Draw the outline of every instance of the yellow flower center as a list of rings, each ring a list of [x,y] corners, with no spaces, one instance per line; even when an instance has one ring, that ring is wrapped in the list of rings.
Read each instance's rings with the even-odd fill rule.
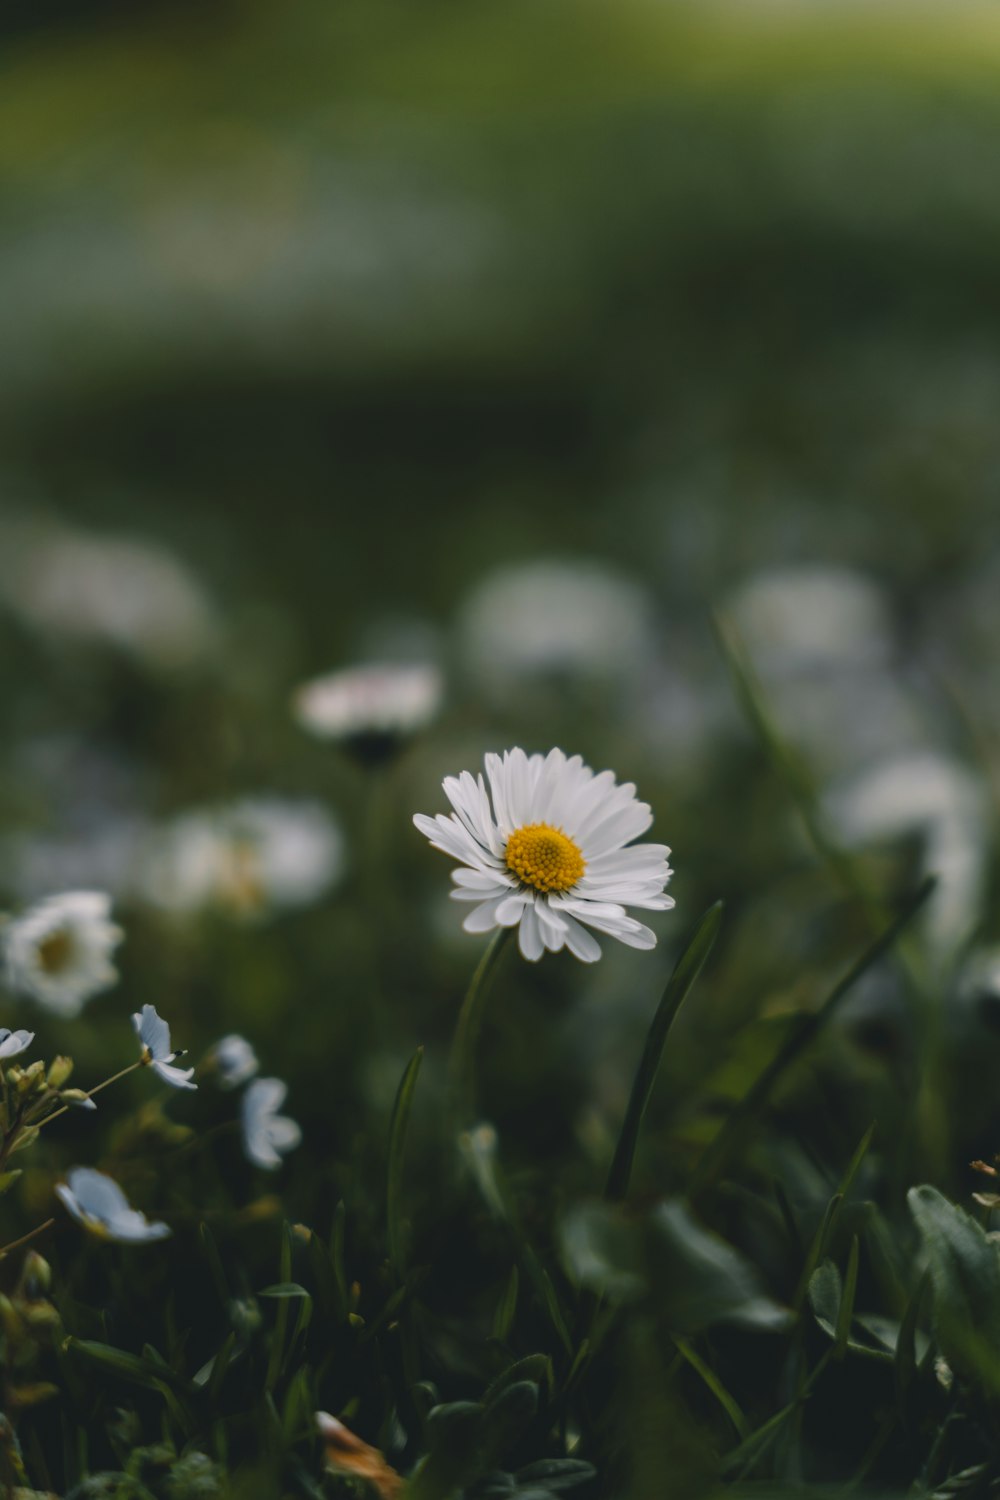
[[[544,823],[536,823],[523,826],[512,833],[507,842],[505,857],[507,869],[522,882],[542,892],[567,891],[584,875],[586,865],[580,849],[562,830]]]
[[[39,942],[37,950],[38,963],[44,974],[56,976],[69,967],[73,954],[73,941],[69,932],[63,929],[57,929]]]

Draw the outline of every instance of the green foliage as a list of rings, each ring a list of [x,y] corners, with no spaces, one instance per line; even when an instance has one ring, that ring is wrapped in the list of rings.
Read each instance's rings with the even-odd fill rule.
[[[34,1051],[3,1061],[0,1123],[0,1492],[81,1500],[453,1500],[992,1497],[1000,1492],[1000,1195],[974,1194],[967,1163],[1000,1149],[996,657],[998,410],[997,25],[972,6],[898,17],[878,6],[467,6],[16,3],[0,15],[0,323],[0,908],[7,914],[56,889],[114,886],[121,979],[69,1015],[3,989],[4,1026],[38,1030]],[[677,912],[653,912],[654,953],[607,941],[596,965],[462,934],[443,863],[413,832],[412,812],[441,808],[440,779],[511,744],[564,747],[636,784],[675,855]],[[298,798],[336,820],[345,850],[339,877],[307,900],[277,899],[238,838],[203,905],[170,904],[147,856],[178,820],[260,798]],[[405,746],[320,744],[288,712],[296,684],[355,658],[433,656],[449,683],[443,716]],[[634,641],[592,636],[596,594],[576,619],[551,580],[500,612],[504,644],[529,641],[513,668],[478,645],[474,604],[494,570],[529,563],[605,571],[641,617]],[[236,1031],[282,1081],[303,1142],[271,1173],[245,1156],[239,1092],[225,1089],[210,1048]],[[95,1164],[172,1237],[146,1245],[89,1237],[53,1192],[79,1163]],[[89,1094],[137,1061],[129,1014],[155,1002],[196,1068],[197,1093],[168,1090],[149,1070]],[[870,837],[837,811],[858,778],[922,755],[913,823],[889,819],[913,771],[881,784]],[[785,623],[767,581],[817,571],[847,591],[849,645],[821,580]]]

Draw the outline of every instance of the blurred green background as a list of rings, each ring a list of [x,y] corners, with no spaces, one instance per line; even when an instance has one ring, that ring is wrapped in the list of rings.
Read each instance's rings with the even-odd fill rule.
[[[47,1050],[71,1050],[88,1077],[132,1054],[126,1014],[150,1000],[192,1050],[240,1029],[288,1082],[306,1141],[283,1178],[294,1213],[316,1223],[371,1164],[403,1063],[420,1041],[435,1076],[480,940],[462,937],[441,861],[411,828],[411,812],[443,810],[439,781],[496,748],[561,746],[638,783],[678,870],[655,956],[611,950],[593,972],[564,957],[504,972],[484,1072],[484,1108],[541,1223],[566,1197],[595,1190],[615,1136],[644,1029],[680,938],[715,897],[729,904],[722,951],[667,1063],[641,1165],[646,1192],[662,1192],[774,1047],[788,1016],[814,1004],[872,930],[855,878],[889,901],[930,867],[946,874],[913,947],[923,1008],[910,1006],[895,970],[870,978],[780,1106],[774,1151],[836,1167],[877,1114],[901,1155],[893,1188],[925,1176],[967,1193],[967,1160],[999,1145],[1000,969],[993,963],[998,706],[1000,258],[1000,20],[992,6],[521,4],[331,4],[16,5],[0,17],[0,628],[2,891],[8,905],[72,886],[112,887],[126,935],[120,984],[69,1025],[32,1013]],[[323,800],[345,833],[341,879],[292,911],[165,913],[145,896],[135,863],[149,831],[186,810],[251,796]],[[379,658],[437,661],[448,679],[445,714],[372,791],[361,772],[294,725],[288,703],[297,683],[328,668]],[[741,643],[784,750],[755,735],[712,627],[714,609]],[[795,797],[848,853],[851,879],[804,836]],[[931,1097],[914,1109],[927,1024],[940,1044]]]

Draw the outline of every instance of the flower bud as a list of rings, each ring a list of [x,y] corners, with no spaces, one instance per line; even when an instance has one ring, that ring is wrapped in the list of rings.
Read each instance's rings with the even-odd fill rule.
[[[47,1077],[48,1086],[55,1090],[61,1089],[67,1082],[73,1070],[73,1060],[67,1056],[59,1055],[50,1064]]]
[[[51,1269],[48,1263],[36,1249],[30,1249],[25,1256],[19,1279],[19,1291],[22,1295],[33,1299],[42,1296],[51,1288]]]

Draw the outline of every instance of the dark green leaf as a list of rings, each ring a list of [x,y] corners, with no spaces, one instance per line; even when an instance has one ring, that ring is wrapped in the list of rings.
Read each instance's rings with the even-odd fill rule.
[[[1000,1249],[969,1214],[942,1196],[933,1186],[925,1185],[910,1189],[907,1198],[926,1250],[934,1296],[934,1325],[941,1350],[955,1369],[974,1379],[993,1396],[1000,1395]]]
[[[698,1222],[685,1203],[675,1199],[659,1205],[650,1216],[649,1258],[651,1286],[670,1331],[690,1335],[719,1322],[765,1331],[784,1329],[791,1320],[791,1312],[774,1301],[764,1289],[753,1266],[737,1250]]]

